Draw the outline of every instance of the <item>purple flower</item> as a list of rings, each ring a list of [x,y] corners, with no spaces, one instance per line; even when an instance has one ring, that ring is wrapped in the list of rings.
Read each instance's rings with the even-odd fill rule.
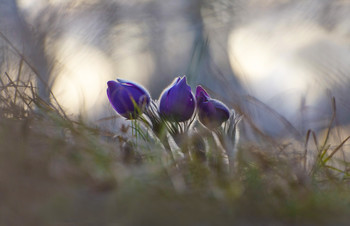
[[[173,120],[178,122],[182,122],[190,119],[194,113],[195,107],[195,98],[192,92],[190,86],[186,82],[186,78],[185,76],[181,78],[180,77],[176,78],[172,84],[163,91],[160,97],[159,109],[159,113],[170,120]]]
[[[205,126],[210,129],[214,129],[218,127],[225,121],[229,119],[230,113],[230,112],[227,106],[220,101],[211,98],[207,93],[201,86],[197,86],[196,91],[196,97],[198,112],[198,117],[200,122]]]
[[[146,89],[139,85],[132,82],[120,79],[117,79],[117,81],[112,80],[107,82],[108,87],[107,90],[107,95],[111,104],[116,111],[121,115],[128,119],[134,119],[138,117],[142,112],[145,107],[149,105],[150,101],[150,95]]]

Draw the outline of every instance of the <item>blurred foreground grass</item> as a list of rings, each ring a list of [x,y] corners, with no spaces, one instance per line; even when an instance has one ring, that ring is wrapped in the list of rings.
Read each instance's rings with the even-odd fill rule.
[[[350,193],[346,171],[334,170],[317,161],[309,168],[300,156],[303,150],[295,152],[283,148],[283,143],[272,144],[268,141],[257,143],[240,143],[235,169],[233,173],[226,172],[224,162],[214,161],[209,164],[197,160],[179,161],[177,166],[170,164],[163,152],[155,150],[143,150],[141,146],[132,148],[125,145],[122,137],[87,125],[81,121],[69,119],[63,111],[40,100],[30,82],[13,81],[8,77],[1,80],[0,139],[0,225],[347,225],[350,218]],[[292,145],[291,150],[302,148],[304,146]]]

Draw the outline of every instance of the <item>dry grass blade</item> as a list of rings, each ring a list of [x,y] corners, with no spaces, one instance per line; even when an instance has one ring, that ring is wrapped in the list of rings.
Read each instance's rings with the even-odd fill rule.
[[[322,146],[319,148],[324,151],[323,152],[321,155],[321,159],[324,156],[327,151],[327,149],[325,148],[328,142],[329,138],[333,123],[335,119],[336,115],[336,104],[335,97],[332,97],[332,114],[331,119],[328,126],[327,127],[326,135],[323,142]]]
[[[322,150],[320,149],[317,137],[315,132],[313,131],[311,131],[311,132],[314,142],[315,145],[317,150],[317,155],[316,160],[313,166],[311,172],[310,170],[310,175],[314,175],[319,166],[320,159]]]
[[[36,68],[31,65],[31,64],[27,59],[12,43],[0,30],[0,36],[11,48],[18,56],[19,58],[20,56],[21,61],[25,62],[27,66],[31,69],[36,76],[38,80],[39,80],[47,87],[49,87],[49,83],[48,85],[42,77],[41,77]],[[49,89],[50,94],[52,98],[57,106],[60,112],[60,114],[64,115],[65,118],[68,118],[65,112],[57,100],[51,89]]]
[[[300,139],[301,138],[301,134],[298,131],[292,124],[291,122],[290,122],[283,116],[267,105],[262,102],[256,98],[252,96],[247,96],[247,99],[248,101],[253,103],[264,108],[265,109],[270,113],[276,117],[279,121],[281,121],[288,130],[289,131],[294,135],[296,139]]]
[[[304,170],[306,170],[307,158],[308,146],[310,135],[312,131],[310,130],[308,130],[306,136],[304,146],[304,151],[303,160]]]
[[[319,156],[321,152],[321,148],[320,150],[318,139],[315,132],[313,131],[311,131],[312,136],[316,147],[318,152],[318,154]]]
[[[350,136],[349,136],[341,142],[342,143],[338,145],[331,153],[327,158],[323,160],[323,163],[325,163],[331,159],[334,155],[335,154],[339,151],[344,144],[350,139]]]
[[[21,75],[23,64],[23,58],[20,58],[20,60],[18,72],[17,76],[16,87],[18,87],[20,79],[21,79]],[[14,98],[14,103],[16,103],[17,95],[18,95],[18,91],[16,88]]]

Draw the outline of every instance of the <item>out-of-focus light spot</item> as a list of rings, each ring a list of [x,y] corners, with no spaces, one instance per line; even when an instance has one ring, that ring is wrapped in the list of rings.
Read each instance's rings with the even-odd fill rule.
[[[315,25],[304,23],[301,27],[297,22],[292,26],[283,25],[274,27],[273,31],[270,30],[271,22],[267,20],[256,22],[236,30],[232,32],[229,38],[230,52],[229,50],[230,61],[239,79],[251,94],[264,102],[277,107],[277,111],[283,115],[290,115],[294,112],[299,110],[301,98],[306,96],[308,102],[312,102],[316,101],[320,93],[324,91],[316,82],[318,76],[314,70],[299,60],[299,52],[306,46],[325,36],[324,32]],[[281,103],[289,103],[282,106]]]
[[[155,67],[153,57],[147,49],[147,38],[144,36],[142,28],[140,25],[132,23],[126,23],[124,24],[120,24],[114,27],[112,33],[118,34],[113,41],[114,56],[115,62],[113,62],[113,67],[116,77],[131,80],[143,84],[145,87],[149,81],[149,77],[154,71]]]
[[[152,57],[149,53],[145,52],[147,53],[136,53],[132,55],[127,56],[117,61],[119,62],[115,62],[115,73],[118,78],[122,78],[127,79],[132,81],[136,81],[146,86],[149,81],[149,77],[152,72],[153,72],[154,68],[154,63]]]
[[[39,13],[47,4],[48,2],[44,0],[18,0],[17,3],[17,4],[20,9],[24,9],[25,11],[30,12],[30,15],[35,15]]]
[[[39,6],[45,3],[47,1],[41,0],[17,0],[17,3],[19,7],[24,8],[33,7],[36,6],[34,5]]]
[[[57,52],[58,60],[62,66],[61,70],[54,84],[53,92],[60,103],[68,113],[74,114],[85,113],[87,117],[94,116],[107,100],[106,95],[106,83],[112,76],[112,72],[111,63],[107,57],[99,50],[90,46],[84,45],[78,40],[71,36],[63,39],[61,42],[57,43]]]

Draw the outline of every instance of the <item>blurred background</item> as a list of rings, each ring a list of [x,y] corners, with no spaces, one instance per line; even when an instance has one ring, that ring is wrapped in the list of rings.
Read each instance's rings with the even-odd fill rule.
[[[345,0],[213,0],[81,0],[77,1],[63,0],[0,0],[0,76],[7,74],[14,80],[31,80],[35,83],[42,98],[55,104],[51,91],[67,113],[73,117],[79,115],[88,121],[104,128],[116,130],[114,122],[99,119],[116,115],[106,97],[106,82],[111,79],[122,78],[137,82],[149,89],[153,98],[157,99],[162,90],[177,76],[186,75],[193,91],[198,83],[206,87],[213,96],[221,100],[244,116],[241,130],[243,134],[255,136],[252,130],[275,136],[283,136],[291,133],[297,137],[303,136],[308,129],[322,130],[328,123],[332,113],[331,97],[335,96],[337,104],[337,125],[347,126],[350,117],[350,3]]]

